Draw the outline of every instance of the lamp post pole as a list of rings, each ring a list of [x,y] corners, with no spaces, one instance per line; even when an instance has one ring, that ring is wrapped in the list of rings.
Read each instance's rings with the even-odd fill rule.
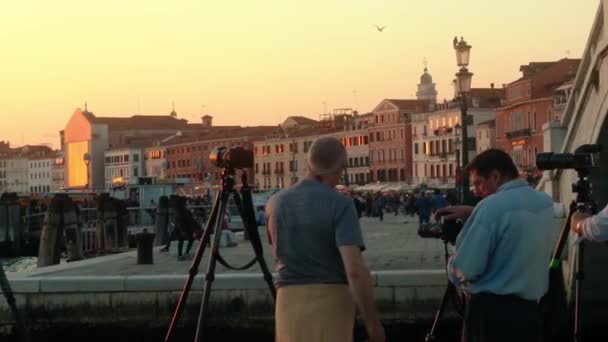
[[[467,205],[469,198],[469,175],[467,174],[465,169],[469,162],[469,150],[468,131],[467,108],[466,95],[463,91],[461,94],[461,112],[462,132],[461,140],[462,160],[462,165],[461,169],[462,175],[462,203]]]
[[[456,73],[455,92],[460,98],[461,119],[462,131],[461,137],[462,147],[462,165],[461,169],[462,173],[462,203],[466,204],[470,203],[469,186],[469,178],[468,174],[465,174],[465,168],[469,161],[469,152],[470,146],[468,136],[468,130],[469,122],[467,112],[468,108],[467,103],[467,98],[466,94],[470,91],[471,85],[472,73],[468,71],[467,67],[469,63],[470,51],[471,47],[462,37],[458,43],[456,37],[454,40],[454,48],[456,52],[457,64],[460,68],[459,73]]]
[[[89,167],[90,163],[90,155],[89,153],[85,153],[83,156],[83,158],[86,168],[86,190],[90,190],[91,186],[90,181],[90,171]]]

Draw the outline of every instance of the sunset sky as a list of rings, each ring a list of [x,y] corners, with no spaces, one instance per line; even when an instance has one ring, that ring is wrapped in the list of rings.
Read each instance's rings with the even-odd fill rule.
[[[472,45],[470,71],[474,72],[473,87],[488,87],[492,81],[499,87],[520,77],[519,66],[534,61],[548,61],[581,57],[598,5],[598,0],[521,0],[499,1],[477,0],[308,0],[304,1],[276,0],[235,1],[177,0],[21,0],[4,2],[0,7],[0,140],[10,140],[12,145],[47,143],[58,148],[58,132],[64,128],[73,111],[87,102],[89,110],[100,116],[130,116],[136,114],[169,114],[173,101],[179,117],[198,122],[203,113],[214,115],[214,124],[265,125],[278,123],[290,115],[302,115],[317,119],[324,109],[351,107],[367,113],[384,98],[415,98],[416,87],[426,59],[441,99],[453,97],[451,82],[457,69],[452,43],[454,35],[462,36]],[[386,26],[385,32],[378,32],[374,25]]]

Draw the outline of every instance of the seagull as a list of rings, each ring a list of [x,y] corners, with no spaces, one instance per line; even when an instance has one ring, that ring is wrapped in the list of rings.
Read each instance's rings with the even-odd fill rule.
[[[377,25],[374,25],[379,32],[383,32],[383,31],[386,27],[387,26],[383,26],[381,27]]]

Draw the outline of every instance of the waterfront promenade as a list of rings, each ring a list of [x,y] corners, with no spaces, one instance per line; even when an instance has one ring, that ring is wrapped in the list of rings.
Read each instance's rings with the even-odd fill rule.
[[[79,326],[123,328],[141,325],[151,329],[166,326],[181,292],[191,264],[189,260],[177,261],[174,242],[169,253],[159,251],[160,247],[154,247],[154,265],[137,265],[135,251],[8,274],[20,308],[33,328],[42,329],[57,326]],[[417,217],[387,214],[384,222],[366,217],[361,219],[367,249],[364,254],[372,273],[376,300],[386,324],[424,320],[428,322],[432,318],[446,285],[443,245],[441,240],[420,238],[417,234]],[[243,272],[229,271],[218,263],[217,276],[213,284],[209,306],[209,326],[232,328],[255,327],[272,327],[274,316],[273,309],[274,303],[257,265]],[[206,249],[204,259],[199,269],[179,325],[190,328],[195,323],[201,299],[206,267],[210,250]],[[240,267],[254,257],[251,245],[238,234],[238,246],[221,248],[220,253],[230,263]],[[0,336],[12,323],[13,318],[6,304],[0,300]],[[264,245],[265,258],[272,271],[274,266],[264,227],[260,231]]]
[[[363,253],[369,267],[373,271],[435,269],[444,269],[444,254],[441,240],[420,238],[416,232],[418,224],[417,217],[406,217],[402,215],[386,214],[383,223],[378,218],[362,217],[361,223],[367,250]],[[136,253],[132,252],[120,254],[68,264],[63,264],[59,267],[43,268],[22,273],[18,275],[54,277],[59,276],[109,276],[158,275],[174,275],[187,274],[190,267],[190,260],[178,261],[175,254],[177,243],[173,241],[170,253],[160,252],[158,247],[154,251],[154,265],[136,265]],[[238,246],[221,248],[220,253],[227,261],[235,266],[240,266],[248,262],[254,255],[251,244],[243,239],[242,233],[237,233]],[[271,269],[274,270],[274,263],[264,227],[259,228],[264,248],[265,259]],[[207,247],[199,269],[199,273],[204,273],[210,252]],[[217,273],[234,272],[217,263]],[[261,272],[256,264],[245,272]],[[191,252],[195,254],[197,243]]]

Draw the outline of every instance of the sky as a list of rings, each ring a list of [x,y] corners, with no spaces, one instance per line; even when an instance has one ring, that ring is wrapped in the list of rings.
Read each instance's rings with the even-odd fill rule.
[[[499,1],[475,0],[305,0],[221,0],[128,0],[19,0],[0,3],[0,140],[9,140],[12,147],[27,144],[48,144],[58,148],[60,134],[75,109],[85,105],[97,116],[129,117],[136,114],[167,115],[174,106],[179,117],[196,123],[204,113],[214,116],[214,125],[276,125],[290,115],[303,115],[314,119],[336,108],[353,108],[363,113],[370,111],[385,98],[414,98],[425,58],[438,91],[438,100],[450,99],[453,94],[452,80],[457,69],[452,42],[454,35],[461,36],[472,46],[469,69],[473,74],[473,87],[501,86],[520,77],[519,66],[534,61],[550,61],[581,57],[599,4],[599,0],[521,0]],[[380,33],[373,25],[386,26]]]

